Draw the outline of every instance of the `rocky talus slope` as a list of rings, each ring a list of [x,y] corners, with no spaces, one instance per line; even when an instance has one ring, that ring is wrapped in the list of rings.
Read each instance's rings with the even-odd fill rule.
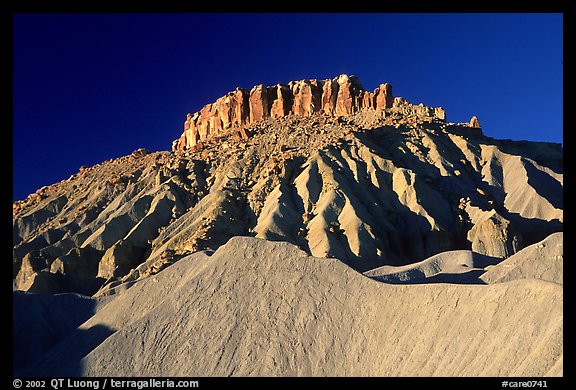
[[[464,124],[450,124],[436,119],[420,120],[416,117],[382,117],[372,112],[362,112],[346,117],[327,116],[268,118],[250,127],[249,139],[236,141],[233,135],[214,137],[199,150],[148,153],[140,150],[128,156],[83,168],[67,180],[41,189],[24,200],[14,203],[13,238],[14,243],[13,274],[15,289],[52,293],[71,291],[92,295],[105,286],[126,282],[154,272],[184,255],[203,249],[216,249],[234,235],[247,235],[292,242],[316,257],[336,257],[362,272],[383,265],[401,265],[419,261],[446,250],[467,249],[493,257],[506,257],[562,228],[562,148],[553,144],[496,140],[483,136],[480,129]]]

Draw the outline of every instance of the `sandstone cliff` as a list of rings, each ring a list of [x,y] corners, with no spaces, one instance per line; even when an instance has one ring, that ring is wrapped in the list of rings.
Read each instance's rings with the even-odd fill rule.
[[[184,131],[180,138],[174,141],[172,146],[173,150],[183,150],[191,148],[212,137],[231,134],[241,138],[247,138],[246,125],[250,125],[269,117],[276,118],[292,115],[306,117],[321,114],[340,117],[347,116],[363,111],[374,112],[381,116],[398,114],[429,119],[435,118],[445,120],[444,110],[440,108],[431,109],[422,105],[414,106],[401,98],[393,98],[391,84],[382,84],[372,92],[366,91],[357,77],[343,74],[333,79],[321,80],[304,80],[271,86],[257,85],[250,90],[239,88],[220,98],[216,102],[204,106],[199,112],[188,114],[184,126]]]

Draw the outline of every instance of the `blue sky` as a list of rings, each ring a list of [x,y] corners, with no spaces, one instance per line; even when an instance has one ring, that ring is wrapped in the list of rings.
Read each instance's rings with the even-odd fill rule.
[[[369,91],[382,82],[392,83],[394,96],[401,96],[413,103],[445,107],[450,122],[468,121],[472,115],[478,116],[486,135],[496,138],[556,142],[562,142],[563,20],[561,14],[174,14],[48,14],[15,14],[14,19],[14,60],[13,199],[22,199],[40,187],[68,178],[82,165],[91,165],[128,154],[141,146],[153,151],[170,149],[171,142],[181,134],[186,113],[195,111],[238,86],[248,88],[261,83],[269,85],[307,78],[325,79],[344,73],[357,75]]]

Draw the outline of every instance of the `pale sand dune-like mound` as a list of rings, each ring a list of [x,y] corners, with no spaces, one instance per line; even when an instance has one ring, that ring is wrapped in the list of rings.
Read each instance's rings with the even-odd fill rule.
[[[487,283],[495,283],[506,282],[512,280],[533,278],[563,284],[563,233],[559,232],[551,235],[545,239],[522,250],[509,258],[494,266],[487,267],[485,272],[480,278]]]
[[[392,283],[422,283],[436,281],[440,282],[467,283],[474,283],[487,266],[499,263],[502,259],[483,255],[467,250],[458,250],[440,253],[420,262],[403,266],[384,266],[368,271],[364,272],[364,275],[383,282]]]
[[[392,283],[475,283],[496,283],[519,279],[540,279],[546,281],[563,284],[563,233],[559,232],[551,235],[542,241],[527,247],[507,259],[502,259],[483,255],[466,250],[444,252],[417,263],[401,266],[383,266],[364,272],[364,275],[383,282]]]
[[[200,253],[186,257],[159,273],[137,282],[131,288],[111,297],[111,301],[45,356],[44,363],[31,370],[34,375],[185,376],[233,375],[334,376],[374,375],[385,376],[533,376],[562,375],[562,287],[556,283],[526,279],[490,285],[456,285],[446,284],[394,285],[378,282],[362,275],[336,259],[311,257],[292,244],[236,236],[210,256]]]

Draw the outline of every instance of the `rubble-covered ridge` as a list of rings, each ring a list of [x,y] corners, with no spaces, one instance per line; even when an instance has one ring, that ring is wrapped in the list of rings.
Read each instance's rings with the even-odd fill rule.
[[[249,135],[246,127],[269,117],[276,118],[292,115],[306,117],[321,114],[338,117],[348,116],[361,112],[373,112],[382,117],[396,114],[427,120],[437,119],[445,121],[445,111],[441,108],[432,108],[421,105],[413,105],[400,97],[393,97],[391,84],[381,84],[372,92],[366,91],[357,77],[343,74],[332,79],[322,80],[303,80],[272,86],[257,85],[250,90],[241,88],[229,93],[210,104],[205,105],[201,110],[193,114],[188,113],[184,126],[184,131],[180,138],[173,142],[172,147],[174,151],[193,148],[210,138],[231,133],[238,138],[247,139]]]

